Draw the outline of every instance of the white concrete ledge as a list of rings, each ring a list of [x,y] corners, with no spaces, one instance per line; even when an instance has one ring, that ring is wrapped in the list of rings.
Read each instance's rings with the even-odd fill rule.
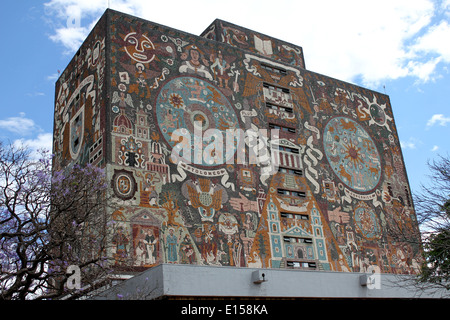
[[[405,280],[412,279],[405,275],[349,273],[339,272],[313,271],[278,269],[264,269],[229,267],[219,267],[192,265],[162,264],[143,272],[117,285],[94,297],[95,300],[102,299],[157,299],[175,297],[195,297],[216,298],[221,297],[260,298],[365,298],[400,299],[423,298],[441,298],[443,293],[417,291],[413,287],[405,285]]]

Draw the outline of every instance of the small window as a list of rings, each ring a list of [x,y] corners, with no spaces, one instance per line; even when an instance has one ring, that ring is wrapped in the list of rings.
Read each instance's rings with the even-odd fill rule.
[[[269,123],[269,128],[272,129],[277,129],[283,132],[291,133],[295,133],[296,131],[296,129],[295,128],[287,127],[271,123]]]
[[[300,243],[311,244],[313,243],[311,238],[301,238],[285,236],[284,238],[283,238],[285,242],[296,243]]]
[[[280,216],[283,218],[289,218],[301,220],[309,220],[309,216],[306,214],[289,213],[285,212],[280,212]]]
[[[268,65],[263,63],[261,63],[261,67],[266,70],[272,72],[283,75],[286,75],[287,73],[285,69]]]
[[[301,191],[292,191],[291,194],[298,197],[306,197],[306,193]]]
[[[277,189],[277,193],[281,195],[289,195],[299,197],[306,197],[306,193],[302,191],[294,191],[282,189]]]
[[[266,107],[273,110],[283,111],[289,113],[293,113],[293,108],[277,105],[270,102],[266,102]]]
[[[298,261],[286,261],[286,266],[292,268],[301,268],[316,269],[317,267],[317,266],[316,262]]]
[[[285,146],[278,146],[279,151],[288,152],[290,153],[299,154],[299,149],[295,148],[293,148]]]
[[[288,132],[293,133],[297,132],[296,131],[296,129],[294,128],[286,128]]]
[[[287,88],[279,87],[280,86],[275,86],[271,84],[264,82],[262,86],[268,89],[272,90],[289,94],[290,92],[291,91]]]
[[[282,218],[292,218],[293,216],[293,215],[288,213],[282,212],[280,214]]]
[[[279,172],[287,174],[297,175],[302,176],[304,171],[296,169],[292,169],[281,167],[279,167],[278,170]]]

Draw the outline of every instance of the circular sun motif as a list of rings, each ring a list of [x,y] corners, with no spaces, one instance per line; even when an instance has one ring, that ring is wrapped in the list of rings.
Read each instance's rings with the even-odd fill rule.
[[[330,120],[325,127],[323,137],[324,148],[327,159],[333,171],[344,184],[355,191],[365,192],[373,190],[377,185],[381,176],[381,165],[379,153],[374,142],[366,131],[356,122],[348,118],[342,117],[337,117]]]
[[[180,108],[184,107],[184,103],[183,99],[180,95],[176,93],[171,93],[169,97],[169,103],[175,108]]]
[[[178,132],[190,135],[191,139],[189,148],[194,151],[190,159],[182,159],[188,163],[194,163],[201,166],[215,166],[227,163],[235,154],[226,153],[222,146],[222,150],[217,150],[212,146],[212,142],[218,140],[222,139],[225,146],[226,130],[231,129],[239,129],[238,119],[230,103],[218,88],[202,79],[186,76],[182,76],[171,80],[162,87],[156,101],[156,105],[155,112],[159,127],[164,138],[171,148],[180,143],[185,143],[175,138]],[[199,132],[202,133],[201,146],[194,144],[199,142],[193,135]],[[197,154],[195,154],[195,150],[201,150],[200,161]],[[222,137],[217,136],[220,132]],[[210,129],[215,129],[215,131],[210,131]]]

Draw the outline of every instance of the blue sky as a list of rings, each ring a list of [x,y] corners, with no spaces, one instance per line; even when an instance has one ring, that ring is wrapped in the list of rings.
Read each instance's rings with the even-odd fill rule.
[[[2,96],[0,119],[0,139],[13,142],[22,141],[35,148],[42,147],[51,148],[53,120],[54,86],[59,70],[63,70],[89,31],[107,7],[131,14],[194,34],[199,35],[216,17],[303,47],[307,69],[342,80],[354,83],[389,95],[393,109],[408,175],[413,192],[417,192],[421,183],[429,184],[427,162],[441,155],[450,155],[450,0],[436,1],[431,0],[327,1],[280,0],[276,1],[228,1],[202,0],[160,2],[136,0],[22,0],[18,1],[1,1],[0,22],[2,43],[0,53],[1,70],[0,85]]]

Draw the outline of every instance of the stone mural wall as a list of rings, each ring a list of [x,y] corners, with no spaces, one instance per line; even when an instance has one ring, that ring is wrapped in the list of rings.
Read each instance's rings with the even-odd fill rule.
[[[273,60],[277,60],[285,64],[305,69],[305,65],[303,51],[301,47],[286,42],[230,23],[217,19],[200,35],[203,37],[230,45],[248,51],[252,52],[261,56],[269,58]]]
[[[102,17],[61,75],[55,85],[55,106],[53,140],[53,151],[54,157],[53,166],[55,170],[71,166],[76,163],[89,164],[106,167],[105,154],[106,140],[104,136],[106,121],[106,54],[106,17]]]
[[[263,37],[256,41],[257,33],[217,20],[199,37],[117,12],[108,9],[106,14],[105,39],[91,34],[93,53],[99,40],[101,57],[95,65],[85,56],[81,84],[68,86],[68,101],[76,92],[84,90],[84,137],[78,150],[73,142],[79,132],[78,119],[82,108],[63,112],[62,86],[57,87],[56,115],[62,114],[55,126],[55,147],[62,165],[77,157],[86,162],[99,139],[107,153],[102,155],[115,198],[112,216],[118,227],[113,239],[112,256],[118,269],[137,271],[162,263],[195,264],[244,267],[289,268],[359,272],[415,273],[420,257],[420,248],[403,237],[417,239],[418,231],[401,150],[389,100],[385,95],[305,70],[301,47],[286,49],[279,40]],[[229,145],[225,144],[226,132],[264,132],[277,132],[255,145],[248,136],[239,136]],[[106,49],[108,88],[101,83]],[[245,161],[235,161],[247,149]],[[90,89],[97,93],[94,104]],[[99,115],[106,115],[105,127]]]

